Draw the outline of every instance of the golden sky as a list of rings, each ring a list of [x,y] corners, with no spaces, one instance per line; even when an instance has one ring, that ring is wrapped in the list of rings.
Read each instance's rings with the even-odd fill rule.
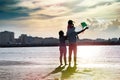
[[[15,32],[15,36],[17,37],[21,35],[19,34],[27,34],[32,36],[47,37],[57,37],[58,39],[58,34],[59,30],[63,30],[66,34],[67,25],[67,21],[71,18],[74,22],[75,20],[75,25],[77,28],[79,24],[84,21],[89,25],[89,30],[88,30],[82,34],[79,35],[81,39],[82,38],[89,38],[93,39],[98,38],[107,38],[105,39],[116,37],[120,37],[119,35],[120,29],[120,1],[118,0],[10,0],[8,1],[4,0],[0,0],[0,31],[2,31],[6,30]]]

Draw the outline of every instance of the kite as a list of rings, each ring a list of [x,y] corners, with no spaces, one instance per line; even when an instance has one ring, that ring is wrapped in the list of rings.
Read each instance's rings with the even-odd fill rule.
[[[86,26],[87,28],[87,26],[86,22],[83,22],[81,23],[83,30]]]

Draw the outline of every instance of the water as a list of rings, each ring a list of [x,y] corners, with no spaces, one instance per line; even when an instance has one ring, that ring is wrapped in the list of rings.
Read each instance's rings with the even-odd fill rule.
[[[38,63],[42,65],[42,64],[44,65],[48,64],[50,65],[55,64],[59,64],[59,47],[23,47],[19,48],[0,48],[0,61],[21,61],[26,62],[24,61]],[[78,58],[77,57],[78,61],[78,64],[113,64],[111,65],[115,64],[119,65],[120,63],[120,46],[78,46],[77,54]],[[68,52],[67,55],[68,57]]]
[[[66,66],[64,69],[53,74],[49,74],[52,72],[55,71],[59,64],[59,47],[29,47],[11,48],[0,48],[0,80],[55,80],[55,78],[58,78],[60,80],[100,80],[120,80],[120,46],[78,46],[77,55],[77,64],[78,62],[77,68],[71,68]],[[73,69],[76,69],[75,72]],[[42,77],[47,76],[44,78]],[[68,57],[68,52],[67,55]],[[72,73],[71,71],[72,70]]]

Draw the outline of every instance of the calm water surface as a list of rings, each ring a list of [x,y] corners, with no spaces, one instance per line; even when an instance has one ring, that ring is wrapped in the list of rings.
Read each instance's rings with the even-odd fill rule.
[[[0,61],[4,61],[2,60],[9,61],[26,61],[33,62],[41,64],[59,64],[59,47],[22,47],[20,48],[0,48]],[[115,64],[120,65],[120,46],[78,46],[77,54],[78,56],[78,64],[110,64],[114,65]],[[68,57],[68,54],[67,55]]]

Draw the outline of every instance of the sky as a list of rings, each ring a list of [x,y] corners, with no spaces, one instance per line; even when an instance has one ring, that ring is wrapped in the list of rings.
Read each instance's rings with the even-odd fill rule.
[[[67,29],[67,21],[69,20],[73,20],[76,28],[78,28],[80,31],[81,26],[80,25],[81,22],[86,22],[90,28],[83,33],[79,34],[80,39],[87,38],[91,39],[102,38],[106,39],[111,38],[115,38],[113,37],[119,38],[120,36],[120,0],[0,0],[0,32],[3,31],[10,31],[15,32],[15,36],[16,38],[20,36],[22,34],[27,34],[32,36],[45,37],[54,37],[58,38],[58,33],[61,29],[62,30],[66,33]]]

